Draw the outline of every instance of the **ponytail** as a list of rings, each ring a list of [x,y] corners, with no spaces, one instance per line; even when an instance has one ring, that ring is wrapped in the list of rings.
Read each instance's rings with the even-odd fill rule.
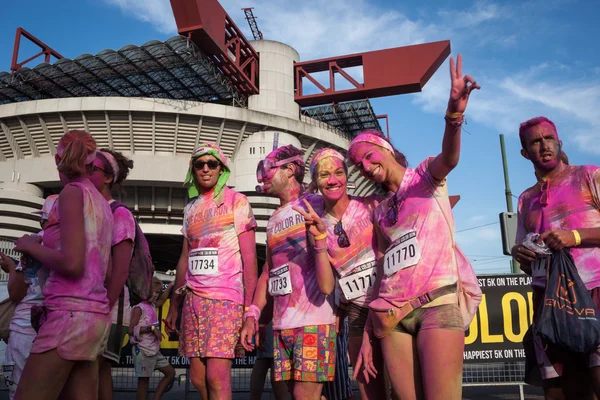
[[[80,130],[73,130],[65,133],[59,141],[57,148],[57,154],[60,159],[58,166],[58,171],[66,176],[70,178],[75,178],[84,175],[87,171],[86,166],[92,164],[95,157],[96,147],[96,143],[91,134]]]

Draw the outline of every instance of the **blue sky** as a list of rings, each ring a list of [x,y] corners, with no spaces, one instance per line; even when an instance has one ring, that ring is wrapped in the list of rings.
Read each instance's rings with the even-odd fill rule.
[[[475,77],[483,89],[473,94],[468,108],[460,165],[449,176],[450,191],[463,197],[455,208],[458,242],[472,261],[478,273],[509,272],[508,257],[502,257],[498,219],[498,214],[506,209],[503,176],[498,134],[505,133],[512,192],[517,195],[534,183],[533,168],[519,153],[518,123],[534,116],[544,115],[555,121],[566,152],[572,164],[598,164],[600,153],[600,31],[597,21],[600,11],[600,2],[567,0],[503,1],[450,1],[400,2],[393,0],[306,0],[302,2],[287,0],[221,0],[222,5],[246,34],[250,35],[241,7],[253,7],[265,38],[284,42],[296,48],[304,60],[446,39],[452,40],[452,54],[463,53],[464,71]],[[0,26],[0,70],[9,70],[15,29],[20,25],[52,46],[65,57],[75,57],[84,53],[96,53],[106,48],[117,49],[127,44],[140,44],[153,39],[165,39],[176,34],[169,0],[35,0],[27,2],[13,2],[3,7],[3,22]],[[444,124],[443,117],[449,89],[448,65],[446,61],[421,93],[372,100],[376,113],[389,115],[392,139],[395,145],[406,154],[412,166],[440,151]],[[24,47],[22,58],[32,52],[33,48]]]

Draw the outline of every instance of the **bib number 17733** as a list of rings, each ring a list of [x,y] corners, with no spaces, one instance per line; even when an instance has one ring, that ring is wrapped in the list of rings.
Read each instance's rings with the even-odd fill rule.
[[[421,252],[417,238],[417,232],[413,230],[408,232],[399,238],[390,248],[385,254],[384,261],[384,274],[388,276],[392,275],[398,271],[415,265],[417,264],[421,257]]]
[[[290,276],[289,266],[286,264],[282,266],[270,271],[269,274],[269,293],[273,296],[277,296],[286,295],[292,293],[291,274]]]

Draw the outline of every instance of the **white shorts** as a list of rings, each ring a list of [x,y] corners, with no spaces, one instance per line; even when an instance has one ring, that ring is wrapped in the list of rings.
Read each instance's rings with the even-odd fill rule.
[[[30,352],[35,335],[29,335],[12,331],[11,331],[8,344],[6,349],[5,358],[3,365],[3,369],[7,371],[5,375],[5,381],[8,387],[10,399],[13,398],[25,364],[30,354]],[[12,372],[10,372],[10,367],[13,363]]]
[[[170,365],[166,358],[159,351],[156,355],[152,356],[147,356],[141,351],[137,345],[133,345],[132,350],[133,359],[135,370],[135,374],[137,378],[143,377],[144,378],[148,378],[152,376],[155,369],[156,370]]]

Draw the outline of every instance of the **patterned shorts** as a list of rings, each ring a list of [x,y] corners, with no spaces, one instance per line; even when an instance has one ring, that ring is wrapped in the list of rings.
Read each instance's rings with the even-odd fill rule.
[[[181,333],[179,343],[179,353],[184,357],[216,358],[234,358],[236,346],[239,340],[242,325],[243,309],[242,305],[229,301],[206,299],[188,292],[186,296],[181,319]]]
[[[274,365],[275,381],[286,381],[291,380],[309,382],[325,382],[334,380],[335,368],[336,339],[335,324],[329,325],[315,325],[283,330],[274,330]]]

